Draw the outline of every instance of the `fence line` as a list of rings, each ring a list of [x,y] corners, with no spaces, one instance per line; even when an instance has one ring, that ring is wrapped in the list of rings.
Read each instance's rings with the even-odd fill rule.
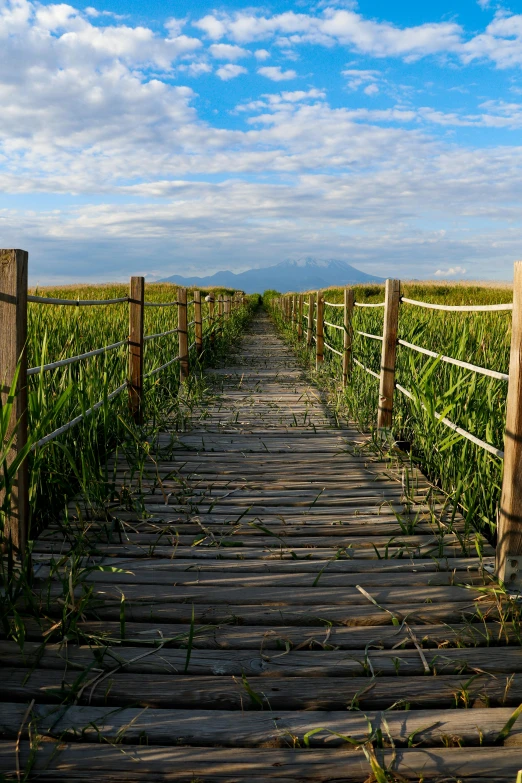
[[[41,373],[68,366],[109,352],[127,345],[127,377],[124,383],[89,408],[32,444],[30,451],[35,451],[71,429],[127,390],[130,415],[139,423],[143,421],[144,381],[176,363],[180,365],[180,383],[189,375],[193,348],[198,356],[203,350],[205,342],[213,343],[217,331],[222,329],[232,312],[246,303],[244,294],[218,295],[218,313],[215,308],[216,296],[210,292],[205,298],[209,313],[203,320],[201,309],[201,292],[194,290],[193,299],[187,302],[187,290],[179,287],[176,302],[153,302],[145,300],[145,281],[143,277],[131,277],[128,296],[101,300],[62,299],[28,294],[28,253],[22,250],[0,250],[0,257],[2,261],[0,280],[0,332],[2,343],[0,350],[0,374],[3,384],[0,390],[2,405],[8,401],[11,388],[15,390],[13,406],[6,434],[12,445],[7,456],[7,467],[16,462],[17,467],[15,479],[16,492],[12,492],[3,536],[10,540],[15,551],[21,556],[26,552],[29,527],[29,479],[27,458],[28,426],[27,378]],[[129,304],[129,336],[115,343],[33,368],[27,368],[27,318],[28,302],[38,306],[44,305],[80,307]],[[149,341],[178,333],[179,355],[143,374],[144,346]],[[144,311],[146,307],[177,307],[177,327],[157,334],[144,335]],[[194,318],[188,323],[187,307],[193,307]],[[188,344],[189,329],[193,340]]]
[[[27,301],[29,302],[43,304],[65,306],[89,306],[110,305],[129,302],[129,297],[125,297],[101,300],[75,300],[56,298],[50,298],[31,295],[27,295]]]
[[[514,308],[512,303],[492,305],[465,305],[461,306],[455,305],[442,305],[414,300],[405,297],[401,297],[401,302],[424,308],[452,312],[485,312],[506,311],[510,311]]]
[[[379,380],[379,399],[377,425],[380,430],[388,430],[392,424],[394,391],[396,390],[426,410],[418,396],[395,381],[397,347],[400,346],[446,363],[508,383],[506,428],[504,450],[495,447],[459,426],[438,412],[433,412],[434,417],[445,426],[503,462],[502,496],[500,506],[497,554],[497,574],[502,581],[522,590],[522,477],[519,472],[522,461],[522,262],[516,262],[515,267],[514,303],[490,305],[442,305],[414,300],[401,296],[399,280],[386,280],[385,301],[378,303],[356,302],[353,289],[345,289],[344,304],[325,301],[321,291],[309,295],[308,305],[306,342],[309,347],[315,345],[316,370],[322,366],[324,348],[342,359],[342,374],[343,386],[348,383],[352,374],[351,365],[355,365]],[[410,305],[433,310],[452,312],[512,312],[512,332],[509,374],[486,368],[424,348],[399,338],[400,306]],[[352,329],[353,307],[384,307],[384,325],[382,336]],[[362,363],[353,353],[353,334],[380,341],[382,345],[380,372],[376,372]],[[284,320],[293,326],[295,322],[294,309],[289,300],[295,297],[286,295],[274,300]],[[343,351],[338,350],[323,340],[325,326],[344,332]],[[344,308],[343,326],[324,320],[324,306]],[[297,338],[302,339],[302,331]]]
[[[128,344],[128,338],[125,339],[116,343],[75,356],[37,367],[31,368],[27,370],[27,375],[29,376],[56,369],[57,368],[69,365],[91,357],[105,353]]]

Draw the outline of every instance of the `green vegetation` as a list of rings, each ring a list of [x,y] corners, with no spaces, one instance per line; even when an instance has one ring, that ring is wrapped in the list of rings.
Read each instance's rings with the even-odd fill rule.
[[[467,520],[492,540],[494,535],[501,483],[502,461],[449,429],[434,416],[435,410],[479,438],[500,449],[503,443],[507,383],[447,364],[399,346],[396,381],[415,395],[412,402],[397,391],[395,395],[393,437],[403,448],[410,449],[424,471],[441,489],[458,502]],[[403,303],[400,310],[399,338],[442,354],[500,372],[508,373],[511,326],[511,312],[485,313],[445,312],[423,309]],[[340,390],[341,359],[325,348],[325,360],[321,380],[335,390],[344,413],[357,422],[361,430],[375,432],[379,381],[354,364],[351,381],[346,391]],[[512,291],[507,287],[419,284],[403,284],[402,291],[405,297],[422,301],[455,305],[504,303],[512,301]],[[354,357],[375,372],[379,372],[381,343],[354,333]],[[356,308],[354,314],[353,330],[382,336],[383,308]],[[356,301],[377,303],[384,300],[383,286],[359,286],[354,288]],[[338,350],[342,348],[343,333],[325,325],[325,341]],[[325,320],[342,325],[343,309],[325,306]],[[325,293],[326,302],[337,303],[343,302],[343,290],[329,289]],[[314,357],[301,343],[299,347],[303,359],[311,365]],[[277,320],[290,338],[290,331],[276,314]],[[274,293],[264,301],[270,306]]]
[[[31,445],[101,401],[102,405],[96,412],[59,437],[30,453],[30,498],[32,513],[31,539],[52,520],[60,516],[68,500],[79,490],[93,505],[106,503],[114,493],[114,483],[106,467],[106,456],[116,447],[123,448],[130,443],[143,442],[150,430],[168,421],[172,428],[182,417],[182,407],[190,397],[196,378],[191,376],[181,398],[179,394],[179,366],[176,362],[146,381],[145,392],[146,425],[140,432],[131,424],[127,411],[127,395],[125,390],[111,401],[106,397],[127,379],[127,345],[77,363],[29,376],[29,436]],[[28,367],[34,368],[125,340],[128,334],[128,305],[124,303],[105,306],[76,307],[30,303],[28,315]],[[199,360],[193,348],[190,353],[191,366],[197,368],[218,357],[234,336],[256,301],[256,297],[250,297],[248,305],[236,312],[223,328],[217,329],[212,357],[207,346]],[[128,288],[122,285],[51,288],[30,292],[41,296],[71,299],[109,299],[127,296]],[[178,334],[174,333],[145,343],[144,373],[166,363],[178,354]],[[177,327],[177,307],[145,307],[145,335],[164,332]],[[146,301],[164,302],[176,300],[177,288],[169,284],[152,284],[146,286]],[[194,326],[189,328],[189,345],[194,341]],[[202,315],[206,319],[209,307],[203,300]],[[9,409],[5,405],[1,415],[8,421]],[[188,321],[193,321],[193,308],[189,306]],[[209,332],[209,322],[204,321],[204,332]],[[215,293],[233,293],[219,289]]]

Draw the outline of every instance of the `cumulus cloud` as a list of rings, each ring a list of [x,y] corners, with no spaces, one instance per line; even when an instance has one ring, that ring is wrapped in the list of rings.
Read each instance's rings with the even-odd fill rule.
[[[218,59],[235,60],[243,58],[250,55],[249,51],[236,45],[225,44],[221,43],[222,44],[212,44],[209,48],[210,53],[214,58]]]
[[[257,72],[261,75],[273,81],[280,81],[292,79],[296,78],[297,74],[295,70],[290,69],[283,71],[280,66],[266,66],[259,68]]]
[[[292,45],[304,42],[330,46],[337,43],[352,47],[356,50],[379,57],[396,56],[414,58],[443,51],[453,50],[461,44],[462,29],[458,24],[451,22],[428,23],[412,27],[400,28],[390,23],[369,20],[352,10],[328,7],[319,15],[287,12],[270,16],[257,15],[246,12],[239,12],[234,15],[224,14],[209,14],[195,24],[216,40],[227,36],[236,42],[244,44],[276,37]]]
[[[254,54],[257,60],[262,61],[266,60],[270,57],[270,53],[268,50],[264,49],[259,49],[255,50]]]
[[[216,74],[221,80],[226,81],[237,77],[242,74],[247,74],[247,69],[242,66],[235,64],[229,63],[221,67],[216,70]]]
[[[80,275],[69,259],[90,257],[88,274],[117,276],[121,257],[121,277],[142,268],[144,251],[168,259],[173,247],[190,264],[220,261],[220,266],[262,262],[294,253],[342,255],[385,275],[393,264],[408,277],[472,269],[507,269],[522,244],[519,203],[522,197],[522,149],[518,144],[466,149],[436,129],[457,127],[522,128],[522,103],[485,100],[475,111],[404,104],[378,109],[356,107],[331,106],[307,69],[305,88],[260,94],[240,106],[234,124],[203,120],[196,110],[195,92],[182,81],[189,77],[210,73],[218,60],[217,76],[225,82],[247,72],[236,60],[251,40],[273,40],[280,53],[307,41],[326,46],[341,44],[362,52],[407,58],[445,49],[461,57],[463,34],[458,26],[428,25],[405,28],[366,19],[349,9],[301,14],[208,16],[197,22],[203,41],[185,34],[186,20],[169,20],[162,33],[102,14],[88,14],[65,4],[43,6],[22,0],[0,4],[0,187],[4,193],[45,194],[50,208],[0,209],[3,242],[30,249],[32,268],[53,265],[56,274],[85,277],[85,262]],[[503,62],[511,45],[514,64],[518,28],[513,25],[511,34],[498,14],[483,34],[502,44],[498,50],[473,35],[463,56]],[[385,81],[376,69],[350,66],[344,72],[349,87],[374,92]],[[262,65],[269,49],[255,49],[259,73],[276,82],[297,77],[296,71]]]
[[[350,68],[342,71],[342,75],[347,78],[347,86],[352,90],[356,90],[363,85],[368,86],[376,83],[380,75],[380,72],[376,70]]]
[[[446,269],[437,269],[433,274],[437,277],[444,277],[444,278],[462,275],[466,273],[466,269],[460,266],[456,266]]]

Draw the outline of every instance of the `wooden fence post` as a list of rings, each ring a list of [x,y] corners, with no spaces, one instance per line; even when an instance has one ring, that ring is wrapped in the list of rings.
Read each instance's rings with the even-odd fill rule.
[[[498,540],[496,552],[496,566],[497,576],[510,588],[522,589],[522,262],[516,262],[514,268],[512,327],[509,372],[504,450],[503,478],[498,527]]]
[[[231,309],[231,304],[230,297],[229,295],[225,295],[224,300],[224,306],[225,320],[229,321]]]
[[[180,364],[180,382],[184,382],[189,374],[188,338],[187,319],[187,288],[178,288],[178,337]]]
[[[298,318],[297,309],[297,295],[294,294],[292,297],[292,312],[293,320],[292,329],[295,330],[297,329]]]
[[[194,310],[195,332],[196,353],[198,356],[202,353],[203,347],[202,321],[201,302],[201,293],[199,290],[194,292]]]
[[[385,300],[383,336],[379,393],[378,416],[377,424],[378,428],[386,429],[392,426],[393,401],[395,381],[395,373],[400,297],[400,280],[387,279],[385,286]]]
[[[313,324],[315,304],[314,294],[310,292],[309,297],[309,304],[307,324],[307,346],[311,347],[313,339]]]
[[[18,365],[19,367],[16,397],[13,404],[7,436],[15,435],[7,460],[8,467],[27,446],[27,308],[28,268],[28,252],[17,249],[1,249],[0,254],[0,333],[1,337],[0,364],[1,397],[4,404],[7,402]],[[3,550],[8,540],[19,557],[23,558],[28,540],[30,519],[29,506],[29,480],[27,459],[25,459],[20,465],[11,485],[10,507],[6,509]],[[3,492],[0,501],[6,496]]]
[[[129,345],[128,349],[129,373],[129,389],[128,387],[130,413],[137,424],[143,424],[143,361],[144,339],[144,306],[145,284],[144,276],[133,276],[130,281],[129,302]]]
[[[297,336],[300,341],[303,336],[303,294],[299,294],[298,301],[298,321]]]
[[[344,318],[343,323],[344,327],[343,344],[343,387],[346,387],[351,376],[352,360],[352,348],[353,338],[352,321],[355,297],[353,289],[347,288],[344,291]]]
[[[317,312],[316,335],[316,369],[318,371],[324,360],[324,298],[319,290],[317,293]]]
[[[222,319],[224,311],[224,295],[220,294],[218,298],[218,315],[220,328],[222,328]]]

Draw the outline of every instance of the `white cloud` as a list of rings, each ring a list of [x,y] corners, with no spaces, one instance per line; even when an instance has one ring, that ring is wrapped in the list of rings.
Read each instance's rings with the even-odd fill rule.
[[[221,80],[226,81],[237,77],[242,74],[247,74],[247,69],[242,66],[236,64],[228,63],[221,67],[216,70],[216,74]]]
[[[379,93],[379,88],[376,83],[374,83],[367,85],[363,90],[366,95],[371,96],[375,95]]]
[[[363,85],[376,83],[380,75],[380,72],[376,70],[368,70],[349,68],[341,72],[343,76],[347,77],[347,85],[351,90],[356,90]]]
[[[279,81],[288,80],[296,78],[297,74],[295,70],[289,69],[283,72],[280,66],[266,66],[258,69],[258,73],[263,76],[273,81]]]
[[[221,44],[212,44],[209,48],[210,54],[216,59],[236,60],[250,55],[249,51],[241,47],[234,45],[219,43]]]
[[[488,59],[495,63],[497,67],[502,68],[516,67],[522,65],[522,14],[515,15],[502,12],[497,12],[496,16],[483,33],[474,37],[463,45],[460,50],[461,57],[466,64],[478,59]]]
[[[226,34],[227,30],[226,24],[213,15],[208,15],[195,22],[195,26],[201,29],[213,40],[218,40]]]
[[[395,56],[414,58],[445,51],[455,51],[461,42],[462,29],[458,24],[451,22],[429,23],[413,27],[400,28],[390,23],[364,19],[361,15],[351,10],[328,7],[318,15],[287,12],[270,16],[255,15],[247,12],[239,12],[234,15],[222,14],[208,15],[195,23],[211,37],[216,39],[226,36],[241,44],[278,37],[278,44],[295,46],[300,43],[307,42],[330,46],[338,43],[352,47],[358,51],[378,57]]]
[[[168,19],[164,26],[169,31],[170,35],[175,37],[180,35],[187,21],[186,18],[180,19],[172,17]]]
[[[522,245],[522,147],[517,144],[468,149],[422,130],[439,126],[522,127],[522,104],[487,100],[474,112],[402,104],[379,110],[329,106],[324,91],[306,84],[306,89],[277,91],[282,85],[269,85],[275,94],[256,94],[242,107],[245,124],[211,124],[197,116],[194,92],[185,85],[173,86],[173,78],[211,72],[209,46],[183,34],[178,19],[161,34],[146,27],[118,23],[101,15],[95,19],[68,5],[39,6],[23,0],[5,1],[0,7],[0,187],[3,193],[44,194],[49,208],[0,209],[3,242],[8,245],[29,247],[32,269],[50,267],[64,277],[127,276],[133,267],[143,269],[144,250],[166,259],[176,243],[176,255],[191,264],[237,265],[282,258],[294,253],[326,253],[373,265],[375,273],[418,276],[472,269],[475,276],[507,270]],[[328,46],[338,40],[322,29],[335,13],[317,15],[291,14],[266,17],[263,24],[275,41],[297,35],[294,47],[307,35]],[[377,51],[420,52],[418,27],[407,47],[396,29],[372,21],[365,44],[356,13],[357,45]],[[384,82],[380,72],[350,67],[344,75],[362,90]],[[232,78],[247,70],[230,61],[218,68],[218,78]],[[263,33],[249,22],[233,29],[234,39]],[[487,34],[510,43],[499,16]],[[236,16],[221,20],[226,35]],[[207,20],[207,34],[219,35],[219,29]],[[278,79],[286,76],[281,67],[273,68]],[[76,269],[71,259],[83,259]]]
[[[190,76],[197,77],[212,72],[212,66],[208,63],[204,61],[198,62],[193,62],[186,64],[182,64],[178,66],[177,70],[181,73],[186,73]]]
[[[462,275],[466,273],[466,269],[460,266],[456,266],[446,269],[437,269],[434,273],[435,276],[440,277],[450,277]]]
[[[263,61],[270,57],[270,53],[268,50],[264,49],[259,49],[255,50],[254,55],[258,61]]]

